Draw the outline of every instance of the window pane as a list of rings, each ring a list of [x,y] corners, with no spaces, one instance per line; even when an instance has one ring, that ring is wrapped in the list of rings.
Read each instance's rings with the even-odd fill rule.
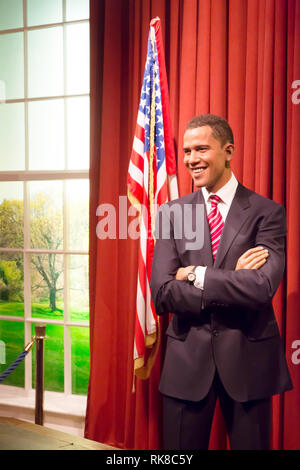
[[[72,394],[87,394],[89,377],[90,360],[89,349],[89,329],[84,327],[71,327],[71,352],[72,374]]]
[[[89,93],[89,23],[79,24],[67,25],[66,29],[67,35],[67,93],[72,94]]]
[[[24,103],[16,103],[6,104],[2,103],[0,106],[0,171],[25,170],[25,143],[24,110]]]
[[[24,98],[24,56],[23,35],[22,31],[17,33],[13,33],[0,35],[0,80],[4,83],[5,93],[5,99],[15,99]]]
[[[32,318],[38,318],[56,319],[63,320],[63,258],[64,256],[52,253],[47,254],[42,254],[32,255],[31,260],[31,302]]]
[[[0,29],[2,30],[14,28],[18,28],[23,26],[23,0],[0,0]]]
[[[6,99],[6,85],[4,81],[0,79],[0,104],[4,103]]]
[[[89,0],[66,0],[66,20],[69,21],[84,19],[88,19],[89,17]]]
[[[31,246],[34,248],[39,248],[52,250],[63,249],[63,227],[62,204],[62,181],[37,181],[35,182],[30,182],[30,232]]]
[[[0,248],[23,248],[23,182],[0,182]]]
[[[38,30],[28,31],[28,87],[29,97],[58,96],[63,94],[63,29],[59,26]]]
[[[89,113],[89,97],[79,97],[77,98],[69,98],[66,100],[67,106],[67,137],[68,159],[68,169],[89,169],[89,122],[90,118]]]
[[[66,185],[67,191],[68,217],[68,224],[69,222],[68,233],[69,237],[68,242],[68,249],[81,250],[88,251],[89,221],[89,180],[69,180]]]
[[[28,26],[33,26],[47,24],[58,23],[62,21],[62,0],[27,0],[27,22]]]
[[[6,370],[17,358],[24,349],[24,322],[17,322],[2,320],[0,320],[0,345],[1,351],[0,370],[0,374]],[[2,383],[4,385],[12,385],[22,387],[24,387],[24,360],[17,367]]]
[[[64,392],[64,327],[59,325],[52,325],[48,324],[46,327],[46,338],[44,342],[44,389],[50,391]],[[34,344],[32,355],[32,378],[33,376],[32,385],[35,389],[36,363],[35,351],[36,347]],[[35,329],[33,324],[32,327],[32,336],[35,336]]]
[[[58,170],[64,168],[64,104],[62,99],[57,100],[41,101],[32,102],[28,104],[29,112],[29,170]]]
[[[89,295],[88,264],[88,257],[83,255],[70,256],[69,271],[69,299],[70,305],[71,321],[82,321],[89,322]]]
[[[0,315],[19,316],[24,316],[24,268],[23,253],[2,253],[0,255]]]

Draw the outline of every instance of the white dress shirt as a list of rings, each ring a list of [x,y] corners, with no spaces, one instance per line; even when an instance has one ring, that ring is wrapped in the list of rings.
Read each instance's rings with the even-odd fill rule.
[[[201,188],[202,192],[205,202],[207,214],[211,211],[211,203],[208,198],[213,194],[219,196],[221,200],[218,204],[218,208],[222,216],[224,224],[238,186],[238,182],[233,173],[232,174],[230,180],[219,190],[215,193],[210,193],[205,187]],[[195,287],[203,289],[206,266],[197,266],[195,270],[196,278],[194,282]]]

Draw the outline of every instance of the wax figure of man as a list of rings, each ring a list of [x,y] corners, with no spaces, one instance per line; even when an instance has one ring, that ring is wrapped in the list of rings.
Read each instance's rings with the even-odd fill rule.
[[[286,224],[284,207],[251,191],[238,182],[231,170],[230,163],[234,153],[233,133],[226,120],[210,114],[194,117],[187,126],[183,144],[185,166],[192,176],[197,191],[162,206],[157,215],[156,241],[151,278],[151,291],[157,315],[173,313],[167,332],[167,346],[160,386],[163,397],[163,423],[164,449],[208,449],[210,430],[217,398],[219,399],[230,441],[231,449],[268,449],[270,444],[271,396],[289,390],[292,386],[272,305],[272,299],[281,281],[285,265],[285,246]],[[197,225],[195,230],[203,232],[203,245],[194,249],[183,223],[186,208]],[[197,222],[196,207],[204,207],[202,223]],[[181,236],[174,234],[175,224],[182,224]],[[170,228],[168,236],[161,231],[167,220]],[[182,208],[182,220],[176,220]]]

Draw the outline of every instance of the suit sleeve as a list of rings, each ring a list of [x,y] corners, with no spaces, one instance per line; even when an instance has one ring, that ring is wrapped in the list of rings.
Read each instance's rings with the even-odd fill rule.
[[[243,269],[236,271],[229,271],[208,267],[205,274],[203,299],[204,307],[211,306],[238,306],[250,308],[254,308],[260,305],[270,303],[281,281],[284,272],[285,264],[285,246],[286,226],[285,211],[282,206],[276,205],[275,209],[267,216],[263,220],[258,230],[256,238],[256,246],[262,246],[268,249],[269,255],[266,262],[260,269],[256,270]]]
[[[169,236],[164,238],[156,229],[156,240],[153,257],[150,286],[153,300],[155,307],[156,313],[160,315],[171,312],[175,314],[200,314],[202,306],[202,291],[186,281],[179,281],[174,279],[177,271],[181,266],[180,258],[177,252],[174,240],[174,233],[171,220],[168,218],[170,226]],[[161,206],[156,219],[156,227],[158,227],[158,221],[160,216],[164,211],[164,206]],[[164,220],[166,220],[166,214],[164,213]]]

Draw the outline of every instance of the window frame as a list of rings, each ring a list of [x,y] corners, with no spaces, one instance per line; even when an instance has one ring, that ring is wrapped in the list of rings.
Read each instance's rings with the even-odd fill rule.
[[[66,245],[67,240],[68,218],[66,199],[66,180],[89,180],[89,169],[83,170],[60,170],[44,171],[29,170],[29,143],[28,103],[36,101],[45,101],[59,99],[64,99],[64,124],[65,146],[64,150],[65,168],[67,167],[67,140],[66,136],[67,130],[67,98],[90,97],[90,93],[67,94],[66,53],[66,43],[67,25],[86,23],[90,23],[89,18],[69,21],[66,20],[66,0],[62,0],[62,22],[31,26],[27,26],[27,0],[23,0],[23,27],[1,30],[0,35],[19,32],[23,32],[24,42],[24,98],[12,99],[5,99],[4,103],[24,103],[25,149],[25,170],[19,171],[0,171],[0,182],[23,182],[24,230],[24,248],[6,248],[0,247],[0,253],[23,253],[24,259],[24,317],[0,315],[0,320],[24,322],[24,345],[30,342],[32,337],[31,331],[33,323],[62,325],[64,329],[64,392],[60,395],[79,397],[80,395],[72,393],[71,332],[72,326],[89,328],[89,322],[78,322],[70,320],[69,303],[69,289],[68,262],[70,255],[80,255],[89,256],[89,251],[68,249]],[[28,31],[57,27],[61,26],[63,30],[63,59],[64,81],[64,94],[57,96],[28,97]],[[64,244],[62,250],[50,250],[30,248],[30,225],[29,182],[34,181],[45,181],[55,180],[63,182],[63,210]],[[53,253],[62,254],[64,261],[64,315],[62,320],[56,320],[31,317],[31,266],[30,255],[40,253]],[[26,396],[32,393],[32,359],[31,353],[25,358],[24,387],[14,387],[20,390],[24,390]],[[6,387],[15,388],[1,383],[0,388]],[[85,398],[86,394],[81,396]]]

